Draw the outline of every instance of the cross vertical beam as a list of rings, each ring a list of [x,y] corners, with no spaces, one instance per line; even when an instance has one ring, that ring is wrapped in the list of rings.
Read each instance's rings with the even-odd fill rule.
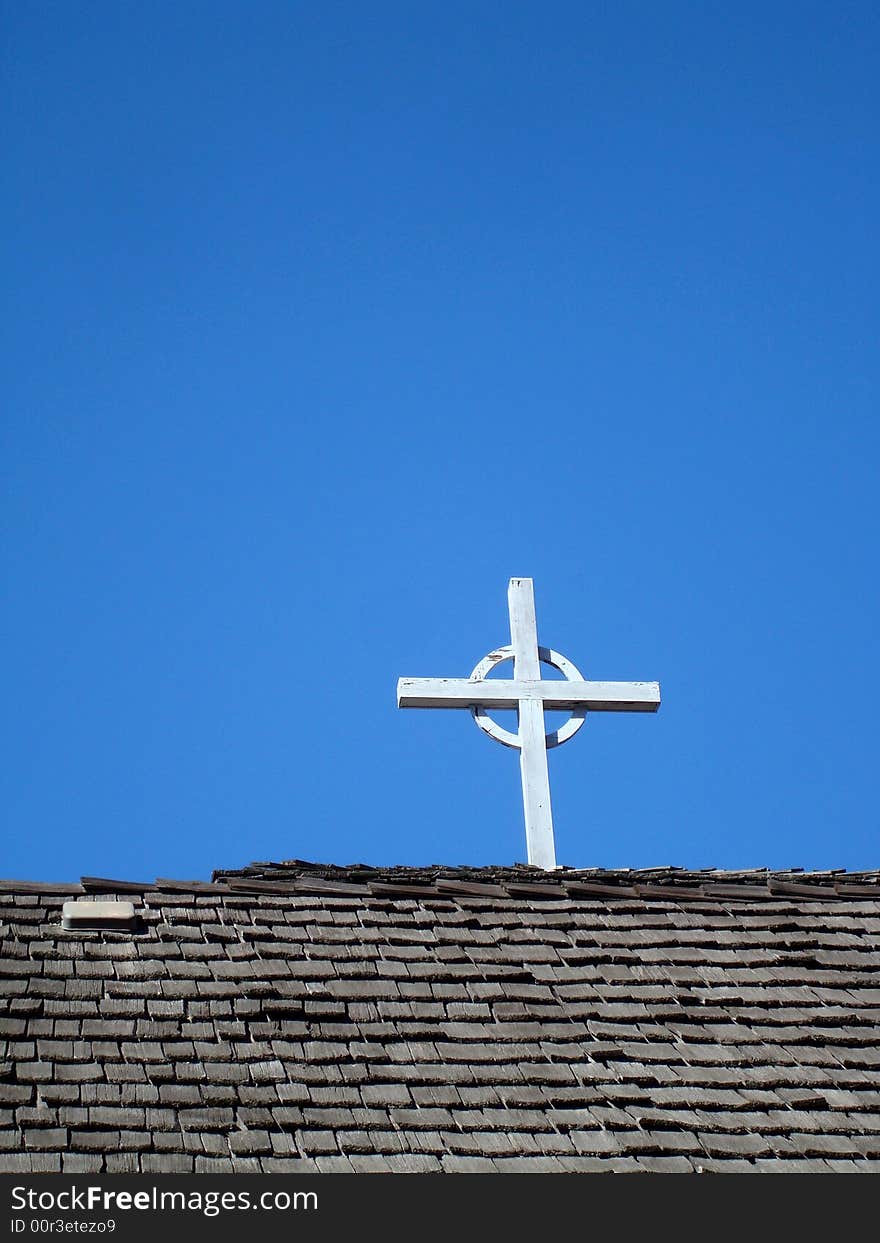
[[[545,870],[552,870],[556,867],[543,701],[534,699],[520,699],[517,708],[519,728],[521,773],[528,858],[528,862]],[[538,648],[533,579],[513,578],[509,582],[508,599],[515,682],[538,682],[541,678]]]

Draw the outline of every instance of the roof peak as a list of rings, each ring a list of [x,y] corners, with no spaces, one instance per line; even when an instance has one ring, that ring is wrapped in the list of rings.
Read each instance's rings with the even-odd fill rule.
[[[688,869],[671,865],[638,869],[562,868],[549,872],[524,864],[472,866],[386,866],[321,864],[295,859],[278,862],[256,862],[239,869],[213,871],[211,882],[160,878],[151,883],[86,876],[77,884],[0,881],[0,892],[37,893],[61,895],[165,892],[229,894],[305,894],[334,896],[422,898],[455,897],[530,897],[556,900],[618,898],[684,901],[792,898],[837,899],[880,898],[880,870],[847,873],[844,868],[805,872],[801,869]]]

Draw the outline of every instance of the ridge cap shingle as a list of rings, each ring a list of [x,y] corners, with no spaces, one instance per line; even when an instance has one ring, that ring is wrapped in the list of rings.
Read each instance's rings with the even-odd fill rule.
[[[880,896],[880,869],[848,872],[844,869],[690,869],[676,865],[642,868],[561,868],[553,873],[519,863],[504,865],[376,865],[309,862],[300,860],[255,862],[241,868],[213,870],[211,881],[159,878],[153,883],[85,876],[78,883],[0,880],[0,893],[59,895],[170,892],[201,894],[292,894],[308,892],[373,897],[465,896],[467,885],[475,891],[466,896],[476,897],[480,887],[499,897],[531,896],[545,898],[623,897],[662,901],[705,899],[718,902],[739,897],[761,899],[798,898],[835,901]]]

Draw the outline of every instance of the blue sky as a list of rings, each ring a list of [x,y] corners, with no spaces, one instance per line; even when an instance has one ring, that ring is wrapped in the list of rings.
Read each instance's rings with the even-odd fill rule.
[[[506,584],[511,574],[535,577],[540,637],[595,678],[661,680],[659,715],[600,716],[550,757],[558,858],[573,866],[878,867],[878,595],[878,10],[874,4],[422,3],[10,3],[3,3],[4,334],[2,876],[34,878],[197,876],[259,859],[481,864],[525,859],[517,756],[484,738],[464,713],[396,710],[397,676],[462,675],[507,637]]]

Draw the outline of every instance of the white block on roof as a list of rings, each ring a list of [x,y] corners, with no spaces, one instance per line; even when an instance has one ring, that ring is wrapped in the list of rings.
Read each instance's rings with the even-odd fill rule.
[[[63,903],[62,916],[62,924],[65,929],[113,929],[130,930],[136,927],[138,919],[133,903],[129,901],[112,901],[70,900]]]

